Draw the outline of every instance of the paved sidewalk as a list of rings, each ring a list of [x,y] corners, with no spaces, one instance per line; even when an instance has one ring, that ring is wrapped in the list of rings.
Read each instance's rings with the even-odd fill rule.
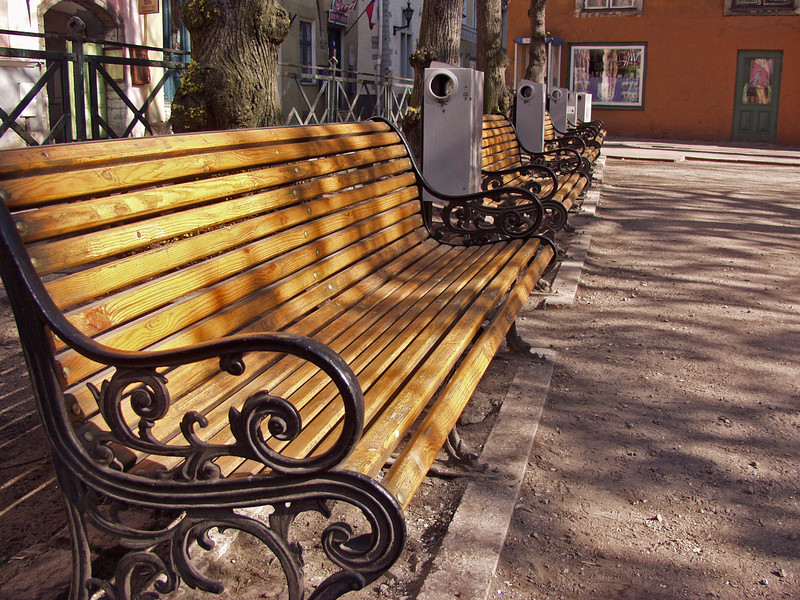
[[[775,164],[800,166],[800,148],[780,148],[772,146],[755,147],[729,143],[663,141],[613,137],[606,140],[603,147],[603,153],[606,157],[616,159],[629,159],[680,162],[686,160],[730,162],[748,164]]]
[[[508,559],[505,572],[497,571],[502,547],[508,551],[513,542],[509,538],[499,547],[497,536],[505,537],[514,510],[507,512],[509,506],[517,508],[521,505],[519,473],[507,474],[516,500],[486,504],[487,491],[494,493],[485,483],[472,486],[466,492],[437,558],[418,595],[417,600],[452,597],[461,600],[485,600],[491,597],[539,598],[543,590],[535,585],[525,585],[524,572],[508,572]],[[752,164],[800,166],[800,149],[750,148],[728,145],[612,139],[604,144],[603,155],[608,159],[671,162],[695,161]],[[568,259],[561,266],[553,286],[551,296],[545,299],[542,307],[570,309],[575,299],[596,219],[593,206],[574,218],[576,232],[569,247],[565,248]],[[529,429],[525,443],[518,444],[517,451],[506,454],[509,463],[516,464],[530,447],[528,438],[535,437],[542,409],[537,386],[531,386],[529,392],[517,391],[507,401],[520,396],[529,398],[535,422],[526,424]],[[521,315],[521,333],[526,334],[526,322],[537,323],[542,317],[542,310],[531,310],[537,302],[531,302],[526,314]],[[591,192],[596,198],[589,204],[595,204],[603,192],[602,171],[600,181],[593,185]],[[510,589],[501,585],[498,575],[515,581]],[[528,479],[539,477],[534,470],[522,468]],[[505,437],[509,432],[497,431],[497,425],[492,436]],[[606,193],[615,194],[613,184]],[[536,465],[534,460],[526,466]],[[545,379],[550,383],[550,373]]]

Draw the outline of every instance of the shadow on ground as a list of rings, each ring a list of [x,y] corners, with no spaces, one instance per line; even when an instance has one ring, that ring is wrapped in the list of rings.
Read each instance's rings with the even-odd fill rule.
[[[800,383],[796,353],[800,343],[800,215],[796,197],[800,176],[794,168],[770,167],[760,170],[727,164],[608,161],[603,194],[577,304],[571,310],[533,315],[528,325],[561,356],[493,592],[493,597],[583,599],[794,598],[800,588],[800,415]]]

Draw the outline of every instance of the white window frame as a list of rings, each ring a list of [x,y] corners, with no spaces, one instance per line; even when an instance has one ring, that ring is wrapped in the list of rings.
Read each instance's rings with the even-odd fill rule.
[[[592,94],[592,104],[594,108],[629,109],[643,110],[645,101],[645,87],[647,68],[647,42],[600,43],[599,42],[569,44],[568,88],[577,92],[588,92]],[[610,63],[610,72],[605,75],[605,60],[602,61],[602,73],[596,73],[590,61],[590,52],[617,52],[617,63]],[[603,94],[609,94],[606,99]]]
[[[614,10],[636,8],[636,4],[635,0],[599,0],[605,4],[602,6],[588,6],[587,3],[590,0],[584,0],[583,10]]]
[[[400,32],[400,63],[399,76],[400,78],[413,79],[414,75],[413,69],[409,61],[410,56],[414,51],[414,39],[412,33]]]
[[[642,13],[643,5],[644,0],[604,0],[605,6],[586,6],[586,0],[576,0],[575,7],[576,16],[593,16],[606,15],[611,16],[634,15],[638,15]]]

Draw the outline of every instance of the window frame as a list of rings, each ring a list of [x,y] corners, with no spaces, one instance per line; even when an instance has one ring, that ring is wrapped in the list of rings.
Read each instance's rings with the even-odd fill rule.
[[[647,64],[647,42],[618,42],[592,43],[572,43],[568,45],[568,88],[577,92],[586,92],[592,94],[592,108],[604,109],[645,110],[645,99]],[[623,84],[620,88],[620,95],[624,98],[616,101],[603,101],[591,84],[591,77],[588,73],[588,66],[584,70],[581,65],[584,60],[576,60],[579,51],[606,50],[640,51],[639,66],[631,65],[631,69],[637,68],[639,72],[636,78],[638,85],[638,94],[635,100],[624,100],[625,89]],[[586,71],[581,78],[576,76],[578,68]],[[619,83],[625,83],[625,77],[618,77]],[[586,85],[581,85],[579,80],[586,78]]]
[[[586,0],[576,0],[575,5],[575,10],[576,16],[625,16],[642,15],[644,0],[629,0],[632,6],[614,6],[610,5],[617,0],[605,0],[609,6],[601,7],[586,7]]]
[[[315,25],[314,21],[308,21],[300,19],[298,27],[299,27],[298,39],[299,45],[299,60],[301,76],[300,81],[301,84],[314,84],[315,80],[314,76],[316,64],[315,49]],[[306,40],[303,33],[304,25],[308,25],[308,30],[310,34],[310,38]],[[305,62],[306,58],[307,53],[309,62]]]
[[[800,15],[800,0],[791,0],[787,5],[764,5],[764,0],[757,0],[761,4],[739,6],[735,5],[737,0],[726,0],[724,12],[725,16],[775,16]]]

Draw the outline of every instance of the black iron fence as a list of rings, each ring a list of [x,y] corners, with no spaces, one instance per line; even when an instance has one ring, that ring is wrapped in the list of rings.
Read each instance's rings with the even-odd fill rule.
[[[80,19],[72,18],[68,35],[39,34],[0,30],[12,39],[22,37],[66,41],[67,51],[37,50],[6,47],[0,47],[0,58],[6,59],[3,68],[14,68],[15,64],[32,64],[39,75],[28,87],[26,92],[9,112],[0,107],[0,139],[11,130],[29,145],[80,140],[132,136],[139,124],[149,134],[156,133],[154,123],[148,113],[165,84],[188,67],[189,53],[175,50],[86,38]],[[153,72],[162,74],[157,82],[149,80]],[[131,94],[131,89],[148,90],[135,94]],[[151,54],[160,55],[161,60],[150,59]],[[31,115],[32,124],[23,115]]]
[[[9,102],[7,94],[0,103],[0,145],[18,144],[19,140],[3,139],[5,135],[14,132],[28,145],[157,134],[165,130],[165,124],[152,120],[153,106],[165,86],[174,89],[182,72],[188,67],[190,53],[176,50],[93,39],[85,37],[80,19],[72,18],[69,35],[38,34],[0,30],[0,34],[15,37],[34,38],[65,47],[66,51],[0,47],[1,68],[14,68],[15,64],[28,64],[27,86],[18,101]],[[335,60],[327,67],[281,64],[280,80],[283,113],[286,125],[361,121],[379,115],[397,124],[406,111],[414,80],[338,69]],[[169,119],[171,92],[158,119]],[[158,80],[150,80],[153,73],[157,74]],[[4,108],[16,104],[7,112]]]

